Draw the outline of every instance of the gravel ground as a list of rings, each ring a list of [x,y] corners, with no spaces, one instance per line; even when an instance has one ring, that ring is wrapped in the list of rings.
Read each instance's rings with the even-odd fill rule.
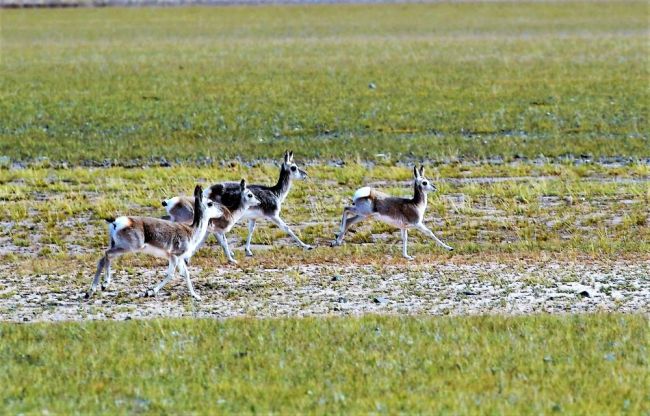
[[[90,301],[83,298],[87,285],[82,287],[78,278],[64,275],[38,275],[22,277],[8,265],[0,266],[3,284],[0,293],[0,320],[20,322],[101,319],[144,319],[160,317],[265,317],[331,315],[355,315],[367,313],[445,315],[556,313],[578,313],[602,311],[614,311],[646,314],[650,312],[650,260],[637,262],[579,262],[563,263],[543,262],[510,264],[487,262],[470,263],[450,262],[380,266],[352,265],[348,266],[314,265],[250,271],[235,266],[220,266],[219,270],[211,271],[190,267],[195,289],[203,297],[202,301],[193,301],[189,296],[184,282],[179,277],[171,283],[155,298],[145,298],[142,293],[161,279],[164,269],[132,269],[125,271],[115,264],[113,284],[106,292],[99,292]]]

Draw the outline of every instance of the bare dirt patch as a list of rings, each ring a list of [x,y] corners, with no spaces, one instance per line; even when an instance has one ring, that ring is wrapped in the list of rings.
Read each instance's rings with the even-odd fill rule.
[[[329,315],[357,315],[365,313],[451,315],[550,313],[578,313],[600,311],[650,313],[650,260],[634,263],[621,261],[612,263],[549,263],[535,262],[517,265],[494,262],[482,262],[470,264],[454,262],[381,266],[347,266],[311,265],[282,268],[262,268],[252,271],[238,267],[222,266],[210,271],[191,266],[195,289],[203,296],[203,301],[193,301],[189,296],[184,282],[178,278],[171,283],[155,298],[143,298],[143,293],[162,278],[163,268],[125,270],[115,266],[114,280],[110,288],[89,300],[82,298],[89,284],[91,270],[83,271],[89,278],[84,280],[68,275],[35,275],[28,278],[22,277],[9,266],[3,266],[0,272],[4,276],[0,290],[0,320],[21,322],[96,319],[133,319],[182,316],[222,318],[239,316],[262,317]]]

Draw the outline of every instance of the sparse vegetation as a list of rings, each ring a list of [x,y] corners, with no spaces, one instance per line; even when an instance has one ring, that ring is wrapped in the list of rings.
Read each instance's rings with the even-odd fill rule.
[[[632,166],[627,171],[596,164],[589,168],[589,175],[575,173],[583,167],[570,164],[545,164],[523,171],[519,165],[471,165],[455,164],[430,168],[432,178],[436,177],[441,192],[431,195],[426,219],[433,229],[454,245],[456,255],[479,253],[484,257],[500,253],[567,252],[616,258],[620,254],[649,254],[650,248],[648,166]],[[0,199],[11,202],[0,218],[7,226],[0,231],[0,237],[11,237],[2,244],[5,250],[22,252],[16,259],[29,259],[37,252],[43,257],[97,255],[106,245],[104,218],[119,215],[165,215],[159,201],[172,195],[189,194],[197,180],[207,183],[244,177],[272,184],[278,172],[272,165],[261,164],[251,168],[237,164],[229,167],[185,167],[134,169],[119,168],[101,169],[76,168],[69,170],[38,168],[18,170],[0,170]],[[286,241],[289,258],[282,254],[258,261],[274,262],[280,259],[292,264],[364,257],[371,263],[391,253],[391,242],[399,241],[399,235],[393,228],[374,222],[361,223],[350,236],[347,246],[333,250],[326,248],[339,224],[341,208],[357,187],[371,182],[396,194],[410,194],[409,167],[368,167],[348,163],[344,168],[316,165],[307,166],[311,180],[296,183],[284,209],[287,221],[310,242],[322,247],[314,252],[306,252],[293,247],[284,233],[268,222],[261,220],[254,244],[272,245]],[[414,253],[442,253],[428,240],[414,231],[412,238]],[[230,236],[236,247],[245,236],[245,226],[238,226]],[[220,249],[211,244],[197,256],[220,257]],[[389,243],[354,251],[354,245],[373,242],[378,239],[385,240]],[[342,185],[331,179],[343,170],[347,178]],[[27,249],[23,251],[11,249],[12,245]]]

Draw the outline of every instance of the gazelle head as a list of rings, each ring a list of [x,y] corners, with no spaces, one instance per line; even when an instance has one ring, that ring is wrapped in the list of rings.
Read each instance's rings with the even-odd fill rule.
[[[413,169],[414,175],[414,180],[415,186],[420,188],[424,192],[432,192],[437,191],[436,186],[428,179],[424,175],[424,166],[422,165],[418,170],[416,165]]]
[[[284,158],[282,166],[282,170],[289,172],[291,179],[304,179],[308,176],[306,171],[302,170],[294,163],[293,158],[293,151],[285,151]]]
[[[194,214],[193,225],[198,225],[201,219],[210,219],[219,217],[223,215],[223,211],[218,204],[208,199],[203,196],[203,190],[201,186],[197,185],[194,191]]]
[[[256,196],[247,188],[245,179],[242,179],[240,183],[240,188],[242,201],[242,205],[246,208],[256,206],[260,204],[260,202]]]

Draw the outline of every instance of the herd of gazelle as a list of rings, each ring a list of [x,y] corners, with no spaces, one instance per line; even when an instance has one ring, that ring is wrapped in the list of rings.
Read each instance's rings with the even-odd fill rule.
[[[168,215],[162,219],[147,217],[124,216],[109,220],[110,246],[98,263],[97,270],[86,298],[90,297],[97,290],[102,270],[106,273],[101,289],[106,290],[111,281],[111,261],[124,254],[139,252],[168,259],[169,263],[165,279],[147,292],[147,296],[155,296],[175,275],[177,270],[185,279],[191,296],[200,299],[193,289],[187,266],[192,255],[202,244],[210,233],[215,235],[230,263],[237,263],[228,245],[226,235],[241,218],[248,218],[248,234],[245,245],[246,255],[252,256],[250,245],[257,219],[267,218],[293,238],[298,245],[306,249],[314,248],[303,242],[280,217],[281,206],[289,192],[293,179],[304,179],[308,175],[293,162],[293,152],[285,152],[277,184],[272,186],[256,185],[247,185],[243,178],[240,183],[226,182],[213,185],[204,190],[197,184],[193,197],[176,196],[161,202]],[[369,187],[360,188],[354,193],[352,205],[344,207],[339,232],[331,246],[342,245],[344,237],[350,226],[363,220],[371,218],[384,222],[400,229],[403,243],[402,255],[408,259],[413,259],[407,252],[408,228],[416,228],[447,250],[454,250],[439,239],[422,223],[427,205],[427,193],[437,189],[424,175],[424,166],[418,169],[414,166],[414,193],[412,198],[392,197]]]

